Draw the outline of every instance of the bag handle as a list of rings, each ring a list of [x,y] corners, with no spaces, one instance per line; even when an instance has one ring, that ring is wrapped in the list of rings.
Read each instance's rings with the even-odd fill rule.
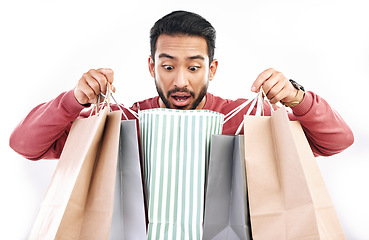
[[[95,109],[95,114],[98,115],[99,115],[99,111],[101,110],[105,107],[105,103],[108,108],[109,106],[110,112],[111,110],[110,105],[111,87],[110,83],[107,83],[107,90],[106,95],[105,95],[101,93],[97,96],[96,101],[92,110],[90,113],[89,117],[91,117],[93,114]],[[102,100],[104,101],[100,102],[101,98],[101,96],[105,98]]]
[[[264,115],[264,107],[263,102],[264,104],[265,99],[264,99],[266,95],[262,87],[261,87],[255,98],[251,99],[248,100],[232,110],[227,114],[226,113],[225,119],[223,123],[224,124],[237,114],[249,104],[251,103],[251,104],[248,110],[245,115],[250,115],[256,104],[256,111],[255,116],[260,116]],[[244,123],[244,119],[239,126],[236,131],[235,135],[239,135],[239,134],[242,129]],[[272,114],[274,111],[272,105],[266,97],[266,100],[270,107]]]
[[[270,108],[271,112],[272,115],[274,111],[274,109],[268,98],[266,97],[266,93],[264,91],[262,87],[261,86],[259,93],[258,104],[255,116],[263,116],[265,115],[264,110],[264,102],[267,102]],[[250,114],[245,114],[248,115]]]
[[[128,120],[128,118],[126,114],[124,112],[120,106],[121,105],[117,102],[112,93],[111,92],[111,96],[114,101],[118,107],[122,112],[124,117],[125,117],[126,120]],[[128,107],[127,107],[124,105],[122,105],[123,108],[127,110],[137,119],[138,119],[138,114],[132,110]]]
[[[124,112],[120,105],[114,97],[112,93],[111,88],[110,91],[107,91],[106,95],[105,95],[102,93],[99,94],[105,98],[105,99],[107,98],[109,99],[109,103],[108,105],[110,109],[111,112],[112,110],[110,106],[110,96],[116,104],[119,110],[121,110],[124,118],[126,119],[124,120],[128,120],[128,118],[126,114]],[[137,119],[138,119],[138,114],[129,108],[124,105],[122,105],[123,108],[127,110]],[[108,83],[108,89],[112,87],[110,87],[110,83]],[[107,94],[108,97],[106,97]]]

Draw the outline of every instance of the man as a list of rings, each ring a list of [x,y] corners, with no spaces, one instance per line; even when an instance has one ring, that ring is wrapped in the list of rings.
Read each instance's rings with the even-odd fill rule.
[[[197,14],[183,11],[175,11],[158,20],[152,28],[150,34],[151,54],[148,60],[148,66],[152,77],[154,78],[158,96],[134,104],[131,109],[135,111],[153,108],[198,109],[207,109],[226,114],[247,100],[239,99],[235,101],[223,99],[207,92],[208,83],[214,79],[218,65],[218,60],[214,59],[215,37],[215,30],[210,23]],[[27,158],[33,160],[44,158],[59,158],[72,123],[77,117],[87,117],[88,113],[80,111],[96,102],[96,97],[102,92],[106,92],[107,82],[113,84],[114,76],[112,69],[92,69],[84,74],[74,89],[61,94],[52,101],[40,105],[33,109],[14,131],[10,139],[10,145],[13,149]],[[302,87],[294,81],[290,81],[281,73],[271,68],[261,73],[252,84],[251,90],[257,92],[262,87],[271,103],[281,102],[292,108],[293,113],[289,115],[290,119],[300,121],[313,151],[315,155],[331,155],[341,152],[353,143],[353,133],[343,120],[328,104],[325,100],[312,92],[304,92]],[[247,107],[224,125],[222,134],[234,134],[240,124],[247,109]],[[133,115],[127,112],[128,116],[133,119]],[[113,105],[113,110],[118,108]]]

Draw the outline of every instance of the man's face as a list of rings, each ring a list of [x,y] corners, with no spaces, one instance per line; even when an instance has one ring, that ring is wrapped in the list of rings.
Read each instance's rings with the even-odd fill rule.
[[[158,106],[163,107],[179,109],[202,109],[206,101],[205,95],[207,90],[208,84],[213,78],[215,74],[218,62],[215,60],[209,65],[209,58],[207,50],[207,44],[205,38],[190,36],[179,36],[159,35],[156,45],[155,60],[154,62],[151,56],[149,59],[149,69],[151,74],[155,79],[156,88],[160,97]]]

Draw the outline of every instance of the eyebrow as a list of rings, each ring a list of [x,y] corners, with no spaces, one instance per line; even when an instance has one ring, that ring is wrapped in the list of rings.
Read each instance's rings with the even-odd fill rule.
[[[195,55],[197,56],[192,56],[187,58],[188,60],[192,60],[196,59],[203,60],[204,62],[205,58],[204,57],[200,55]]]
[[[159,56],[159,58],[164,58],[175,59],[175,57],[165,53],[161,53]]]
[[[165,53],[161,53],[159,56],[159,58],[167,58],[175,60],[177,59],[175,57]],[[199,55],[194,55],[196,56],[191,56],[186,59],[188,60],[192,60],[196,59],[203,60],[204,62],[205,58],[203,56]]]

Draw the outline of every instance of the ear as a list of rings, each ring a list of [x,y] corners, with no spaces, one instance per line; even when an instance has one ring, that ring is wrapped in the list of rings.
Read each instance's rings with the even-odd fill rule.
[[[148,65],[149,71],[152,77],[155,78],[155,65],[154,60],[151,55],[150,55],[148,59]]]
[[[216,59],[214,59],[210,65],[209,70],[209,81],[212,81],[214,79],[216,71],[217,71],[218,64],[218,60]]]

